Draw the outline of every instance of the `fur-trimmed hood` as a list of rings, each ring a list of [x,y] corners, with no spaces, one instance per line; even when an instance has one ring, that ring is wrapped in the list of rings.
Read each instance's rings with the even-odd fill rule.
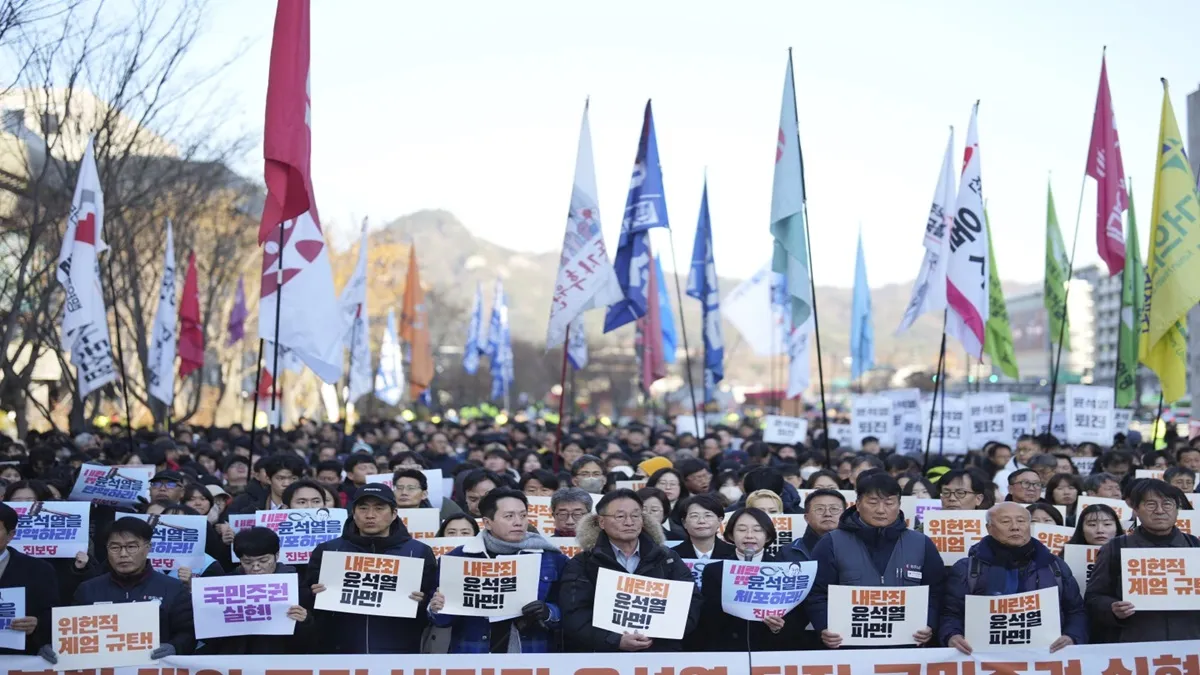
[[[589,551],[595,547],[603,530],[600,525],[597,514],[593,513],[584,517],[576,526],[576,539],[583,551]],[[661,546],[665,544],[665,536],[660,523],[651,519],[643,518],[642,534],[649,536],[655,543]]]

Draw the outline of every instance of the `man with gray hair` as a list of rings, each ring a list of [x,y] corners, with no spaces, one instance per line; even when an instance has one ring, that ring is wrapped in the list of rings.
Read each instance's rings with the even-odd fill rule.
[[[575,537],[578,523],[592,511],[593,501],[590,493],[578,487],[568,487],[557,490],[551,497],[551,509],[555,524],[554,537]]]
[[[1112,499],[1121,499],[1121,491],[1120,480],[1114,475],[1109,473],[1101,472],[1089,475],[1085,482],[1085,491],[1088,496],[1100,497]]]

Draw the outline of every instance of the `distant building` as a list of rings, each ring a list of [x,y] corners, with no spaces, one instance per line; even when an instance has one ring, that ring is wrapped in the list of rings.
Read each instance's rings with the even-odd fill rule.
[[[1026,382],[1050,381],[1052,369],[1052,360],[1057,352],[1050,347],[1059,337],[1050,335],[1048,316],[1044,306],[1044,292],[1038,290],[1006,299],[1014,345],[1014,350],[1021,381]],[[1061,360],[1063,372],[1060,381],[1091,383],[1095,377],[1096,357],[1098,351],[1095,309],[1096,305],[1092,282],[1082,277],[1081,270],[1071,282],[1067,299],[1070,350],[1063,349]]]

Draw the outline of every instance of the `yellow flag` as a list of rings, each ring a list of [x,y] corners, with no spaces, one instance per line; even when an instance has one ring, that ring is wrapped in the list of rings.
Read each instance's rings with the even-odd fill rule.
[[[1145,297],[1139,352],[1140,360],[1157,373],[1162,384],[1164,399],[1168,402],[1177,401],[1186,394],[1187,355],[1186,312],[1200,301],[1200,206],[1197,202],[1196,183],[1188,162],[1165,80],[1158,148],[1158,162],[1152,211],[1151,248],[1146,268]]]

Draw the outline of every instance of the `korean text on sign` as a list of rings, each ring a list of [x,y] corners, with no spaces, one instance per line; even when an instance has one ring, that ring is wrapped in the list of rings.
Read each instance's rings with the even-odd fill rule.
[[[517,616],[524,605],[537,600],[537,596],[541,557],[539,553],[485,559],[445,555],[440,560],[440,587],[445,599],[443,613],[462,616],[505,617]]]
[[[73,558],[78,552],[87,552],[91,504],[80,502],[5,502],[18,513],[18,525],[11,544],[25,554],[39,558]]]
[[[1031,523],[1031,535],[1048,548],[1057,556],[1061,555],[1064,547],[1074,534],[1075,528],[1042,523]]]
[[[261,575],[241,575],[217,577],[192,577],[192,602],[195,630],[197,639],[215,638],[239,635],[292,635],[296,623],[286,616],[288,609],[298,603],[298,578],[296,573]]]
[[[998,596],[986,596],[966,595],[964,604],[965,638],[974,650],[985,652],[996,650],[1042,648],[1049,647],[1061,634],[1058,588],[1054,587],[1026,593]]]
[[[986,511],[977,510],[971,511],[929,511],[924,514],[924,533],[931,538],[946,565],[951,565],[958,560],[967,557],[968,549],[982,539],[985,533]]]
[[[327,509],[316,509],[274,510],[256,512],[257,525],[275,530],[280,539],[280,561],[291,565],[308,563],[312,551],[317,545],[340,536],[347,517],[347,510],[339,508]]]
[[[1158,549],[1122,548],[1121,555],[1123,600],[1132,602],[1137,611],[1194,611],[1200,609],[1200,549],[1182,548]]]
[[[859,587],[830,585],[828,600],[828,631],[842,636],[843,646],[867,646],[872,647],[907,644],[913,644],[913,634],[927,626],[928,586],[886,587]]]
[[[598,572],[592,620],[592,626],[617,633],[634,632],[653,638],[680,639],[684,632],[695,584],[689,581],[655,579],[601,568]]]
[[[25,642],[26,636],[24,632],[11,629],[13,620],[20,617],[26,616],[26,590],[23,586],[18,588],[6,588],[0,589],[0,648],[19,650],[24,650],[26,646]]]
[[[814,560],[801,563],[771,562],[759,563],[732,561],[723,561],[722,608],[725,613],[751,621],[761,621],[768,616],[782,617],[802,602],[809,592],[817,570],[817,564]]]
[[[203,571],[208,523],[206,516],[192,515],[159,515],[125,514],[120,517],[135,518],[149,523],[153,529],[148,559],[153,569],[166,572],[187,566],[198,574]]]
[[[695,559],[683,558],[681,559],[688,568],[692,575],[693,581],[698,588],[702,588],[704,570],[710,561],[702,559]]]
[[[1086,587],[1086,582],[1090,581],[1100,547],[1099,545],[1067,544],[1063,546],[1063,558],[1081,587]]]
[[[151,653],[159,644],[159,601],[101,605],[92,605],[73,607],[54,607],[52,615],[52,645],[58,659],[57,668],[64,671],[103,667],[147,664],[151,662]]]
[[[776,528],[777,536],[776,541],[766,549],[766,553],[773,556],[778,555],[780,551],[790,547],[794,541],[803,537],[808,525],[801,514],[771,514],[772,524]]]
[[[327,551],[322,556],[319,582],[327,589],[316,596],[316,608],[338,612],[413,618],[417,615],[418,603],[410,598],[412,593],[421,589],[424,566],[424,558]]]
[[[69,497],[69,501],[82,501],[111,506],[135,505],[139,496],[149,500],[148,486],[154,470],[153,466],[117,466],[113,467],[90,464],[83,464],[79,476]]]
[[[768,443],[788,444],[801,443],[805,442],[807,436],[808,424],[807,419],[802,418],[774,415],[768,415],[765,419],[765,425],[763,433],[763,440]]]

